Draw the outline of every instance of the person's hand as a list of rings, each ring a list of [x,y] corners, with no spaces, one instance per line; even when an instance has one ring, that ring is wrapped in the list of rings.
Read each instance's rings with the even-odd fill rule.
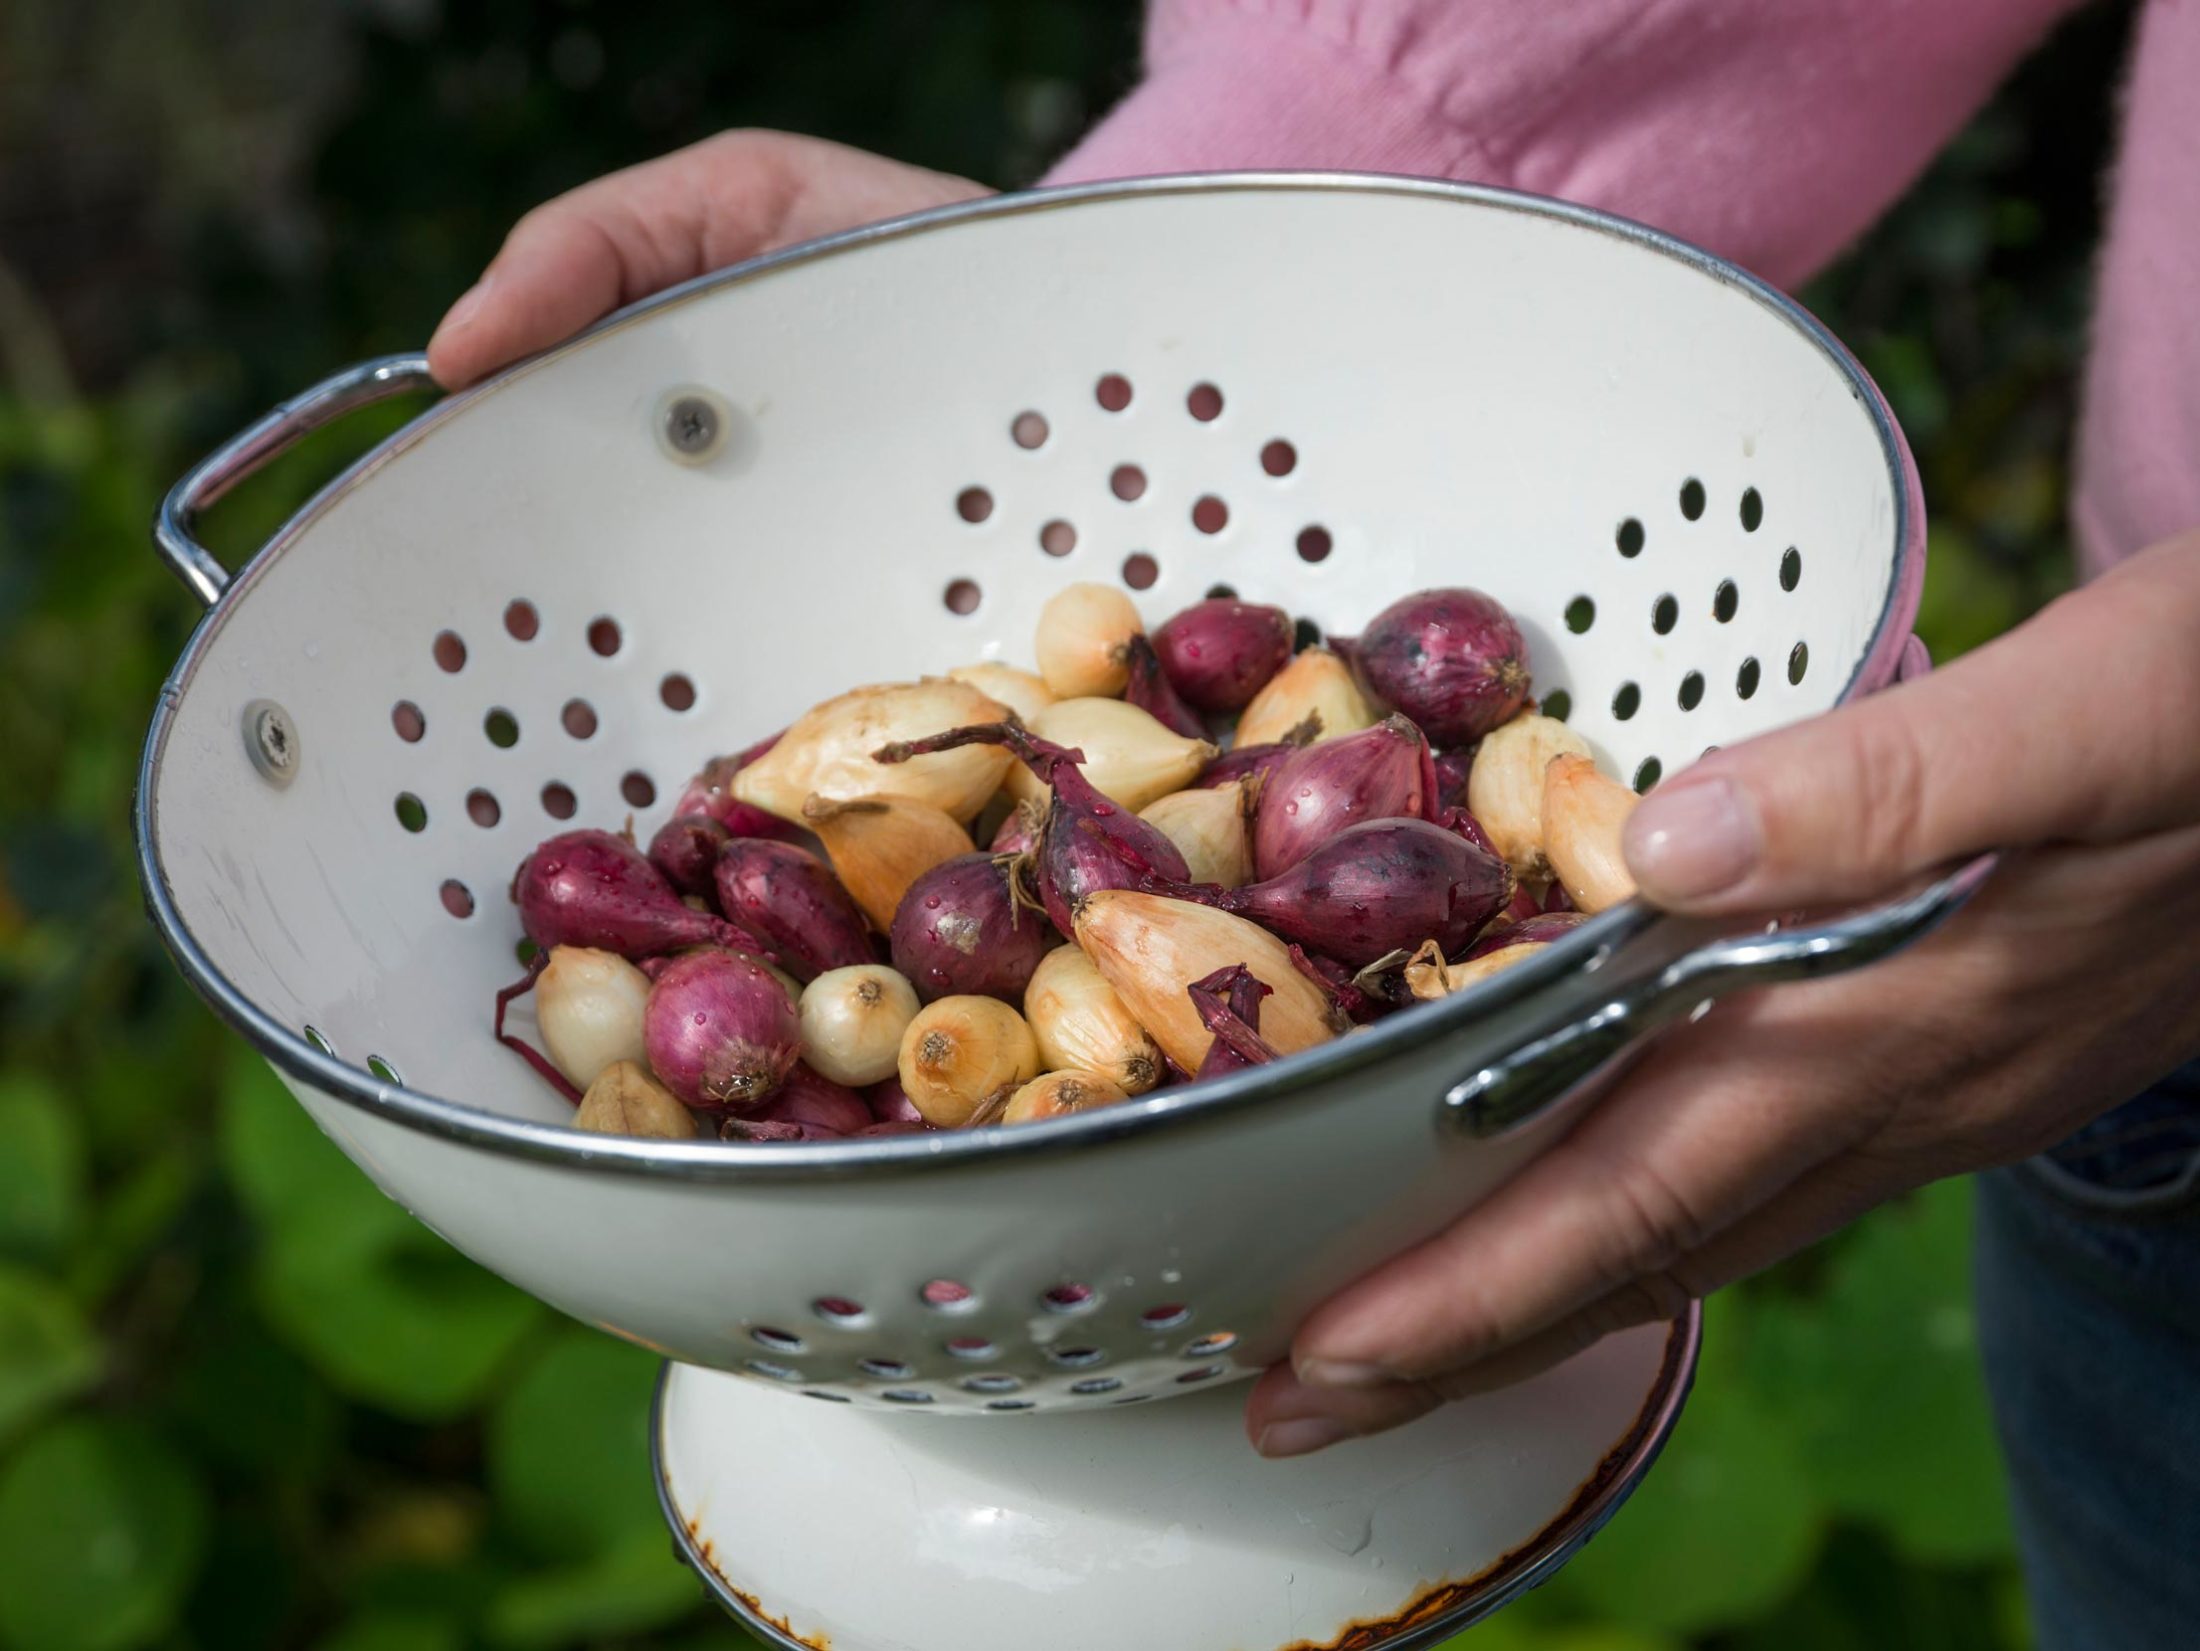
[[[974,182],[905,165],[824,140],[768,131],[730,131],[660,158],[605,176],[536,208],[520,219],[480,280],[448,311],[428,346],[429,364],[439,384],[457,389],[524,355],[558,342],[614,309],[669,286],[755,255],[869,222],[989,193]]]
[[[1675,1316],[1689,1301],[1808,1245],[1876,1203],[1933,1179],[2031,1155],[2200,1051],[2200,532],[2139,556],[1973,656],[1833,714],[1715,754],[1649,796],[1632,815],[1625,846],[1643,894],[1670,910],[1760,914],[1882,898],[1916,875],[1991,848],[2013,849],[1971,907],[1925,944],[1856,974],[1742,995],[1667,1037],[1563,1140],[1454,1226],[1350,1286],[1315,1312],[1248,1401],[1247,1431],[1265,1455],[1290,1456],[1407,1421],[1449,1399],[1523,1379],[1618,1329]]]

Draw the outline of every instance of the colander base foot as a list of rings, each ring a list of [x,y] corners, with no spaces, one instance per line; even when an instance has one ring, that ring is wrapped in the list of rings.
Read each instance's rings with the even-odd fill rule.
[[[661,1383],[651,1441],[658,1486],[676,1545],[717,1600],[769,1643],[847,1651],[1115,1651],[1128,1644],[1219,1651],[1261,1647],[1403,1651],[1434,1644],[1548,1578],[1613,1512],[1645,1474],[1678,1416],[1695,1365],[1701,1314],[1624,1333],[1530,1383],[1456,1404],[1391,1434],[1288,1462],[1264,1462],[1249,1449],[1240,1424],[1245,1385],[1107,1412],[986,1418],[877,1414],[805,1400],[726,1373],[669,1364]]]

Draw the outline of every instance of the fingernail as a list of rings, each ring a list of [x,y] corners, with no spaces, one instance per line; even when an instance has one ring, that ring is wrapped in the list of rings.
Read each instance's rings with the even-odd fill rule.
[[[447,335],[463,331],[477,319],[494,281],[494,276],[486,274],[454,302],[438,329],[438,335]]]
[[[1393,1385],[1398,1379],[1393,1373],[1370,1363],[1311,1358],[1294,1364],[1294,1374],[1301,1383],[1309,1386],[1349,1389],[1369,1389]]]
[[[1257,1443],[1258,1452],[1265,1457],[1275,1459],[1308,1454],[1328,1447],[1348,1437],[1348,1431],[1333,1418],[1316,1416],[1275,1423],[1262,1430]]]
[[[1750,802],[1730,779],[1714,777],[1695,781],[1679,781],[1646,797],[1630,816],[1623,837],[1623,852],[1642,892],[1652,900],[1697,898],[1727,889],[1750,875],[1761,853],[1761,835]]]

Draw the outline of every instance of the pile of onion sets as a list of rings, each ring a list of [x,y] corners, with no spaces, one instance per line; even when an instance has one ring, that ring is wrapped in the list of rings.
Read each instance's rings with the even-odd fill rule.
[[[497,996],[495,1033],[576,1105],[581,1128],[633,1136],[764,1141],[824,1140],[1021,1123],[1081,1113],[1290,1055],[1511,968],[1633,890],[1618,845],[1634,793],[1598,770],[1587,742],[1535,705],[1521,631],[1499,602],[1471,588],[1430,589],[1396,601],[1355,638],[1302,647],[1285,610],[1220,596],[1194,604],[1149,633],[1126,594],[1089,582],[1065,587],[1042,610],[1029,669],[987,661],[918,681],[858,687],[813,707],[777,735],[703,766],[654,836],[575,829],[544,840],[519,866],[510,891],[533,952],[526,977]],[[507,1029],[510,1003],[531,992],[536,1037]]]

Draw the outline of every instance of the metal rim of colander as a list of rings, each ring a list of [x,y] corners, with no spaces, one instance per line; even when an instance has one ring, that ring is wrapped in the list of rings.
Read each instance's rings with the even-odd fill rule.
[[[1269,1065],[1091,1113],[1005,1128],[822,1142],[754,1143],[644,1141],[511,1117],[390,1083],[325,1053],[260,1008],[216,967],[180,916],[161,861],[155,828],[155,783],[174,713],[212,639],[248,589],[336,500],[461,411],[600,336],[701,295],[775,270],[973,221],[1132,197],[1219,192],[1315,190],[1421,196],[1550,218],[1644,247],[1744,293],[1799,333],[1846,382],[1872,422],[1890,476],[1896,549],[1880,614],[1837,703],[1853,697],[1867,664],[1886,648],[1908,564],[1922,552],[1914,465],[1882,396],[1857,361],[1815,317],[1780,290],[1708,251],[1654,228],[1589,207],[1501,188],[1375,173],[1259,171],[1175,174],[990,196],[874,223],[711,272],[631,305],[566,341],[439,402],[393,434],[328,483],[253,555],[201,617],[157,699],[141,760],[132,818],[141,880],[152,922],[191,986],[282,1073],[373,1115],[464,1145],[569,1168],[613,1170],[694,1182],[853,1178],[1021,1153],[1071,1151],[1167,1125],[1215,1119],[1253,1102],[1299,1091],[1441,1038],[1567,976],[1596,969],[1623,943],[1658,923],[1660,914],[1636,900],[1598,915],[1526,962],[1453,995]]]
[[[1477,1576],[1460,1585],[1463,1595],[1456,1604],[1379,1640],[1381,1651],[1417,1651],[1435,1646],[1545,1583],[1599,1533],[1634,1493],[1662,1454],[1694,1386],[1703,1336],[1703,1303],[1692,1300],[1671,1328],[1656,1379],[1631,1427],[1569,1504],[1530,1538]],[[768,1645],[791,1651],[816,1651],[813,1643],[796,1637],[729,1581],[690,1527],[671,1486],[665,1438],[667,1389],[675,1364],[667,1360],[654,1383],[649,1418],[651,1473],[660,1512],[671,1534],[676,1557],[696,1574],[712,1601]]]

